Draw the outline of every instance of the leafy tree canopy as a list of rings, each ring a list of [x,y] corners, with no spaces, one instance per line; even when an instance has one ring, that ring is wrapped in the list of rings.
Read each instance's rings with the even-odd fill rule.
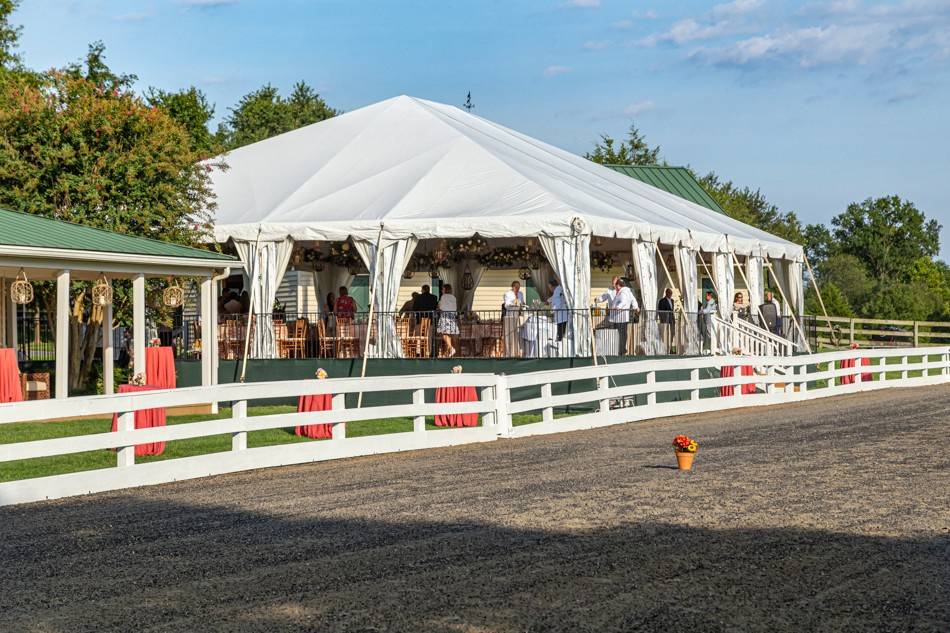
[[[647,165],[657,164],[660,159],[660,146],[650,147],[645,137],[633,123],[627,133],[627,139],[619,142],[607,135],[602,135],[600,142],[596,143],[593,152],[585,154],[585,158],[600,164]]]
[[[327,119],[338,114],[309,86],[304,82],[298,82],[294,87],[289,98],[283,98],[275,87],[268,84],[244,96],[219,128],[218,136],[221,143],[226,149],[233,149]]]
[[[205,157],[210,157],[220,152],[221,148],[216,138],[210,131],[208,126],[214,115],[214,106],[209,103],[205,94],[196,87],[191,87],[178,91],[167,91],[150,87],[145,96],[145,100],[148,105],[162,109],[187,132],[191,140],[193,149]]]
[[[769,202],[760,190],[737,186],[730,181],[724,181],[713,171],[699,179],[700,184],[716,201],[730,217],[773,234],[777,236],[799,244],[804,241],[802,225],[794,211],[783,212],[775,205]]]
[[[939,253],[939,238],[940,224],[935,220],[930,220],[909,201],[904,200],[897,196],[889,196],[850,204],[844,212],[833,218],[834,235],[841,252],[853,255],[862,261],[871,275],[879,281],[908,281],[911,269],[920,258],[931,259]]]
[[[19,26],[11,24],[10,17],[19,5],[19,0],[0,0],[0,69],[5,69],[9,70],[18,68],[20,64],[20,60],[19,56],[16,52],[21,30]]]

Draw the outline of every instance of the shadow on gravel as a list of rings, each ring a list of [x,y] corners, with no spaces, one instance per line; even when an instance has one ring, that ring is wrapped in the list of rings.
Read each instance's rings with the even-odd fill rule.
[[[60,632],[99,631],[280,631],[284,630],[415,631],[793,631],[816,630],[891,631],[946,631],[950,622],[948,541],[874,538],[796,529],[709,530],[669,524],[636,524],[592,530],[520,530],[483,523],[422,523],[399,519],[364,521],[303,519],[210,507],[185,506],[128,497],[1,509],[4,534],[0,547],[0,630]]]

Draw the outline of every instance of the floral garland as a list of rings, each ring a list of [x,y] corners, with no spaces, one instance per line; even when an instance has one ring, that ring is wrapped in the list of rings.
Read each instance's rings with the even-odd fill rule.
[[[526,246],[521,245],[513,247],[500,247],[483,253],[479,255],[478,260],[481,264],[489,268],[513,268],[525,263],[536,260],[540,257],[540,253]]]
[[[348,267],[362,264],[362,260],[348,240],[341,242],[331,242],[329,245],[329,252],[325,253],[318,249],[302,249],[302,260],[307,263],[312,264],[320,262],[332,264],[341,267]]]
[[[605,272],[614,267],[615,261],[613,254],[599,251],[592,251],[590,256],[591,266]]]
[[[488,245],[486,240],[477,234],[472,237],[448,241],[448,247],[452,258],[456,261],[475,257],[484,251]]]

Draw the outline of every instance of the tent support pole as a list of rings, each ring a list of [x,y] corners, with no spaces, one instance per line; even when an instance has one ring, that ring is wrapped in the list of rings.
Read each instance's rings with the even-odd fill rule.
[[[245,382],[250,340],[253,310],[255,291],[260,281],[259,277],[260,273],[260,239],[263,225],[259,225],[255,248],[254,274],[250,277],[251,283],[251,291],[249,299],[249,306],[248,310],[244,349],[240,379],[240,384]]]
[[[829,328],[829,336],[834,346],[838,348],[838,339],[831,322],[822,297],[817,279],[807,256],[803,251],[803,256],[810,276],[815,288],[817,297]]]
[[[370,343],[374,315],[375,297],[377,289],[380,270],[381,251],[380,250],[383,228],[383,224],[380,225],[375,247],[375,261],[373,267],[373,276],[369,301],[369,309],[366,336],[364,346],[362,364],[360,378],[365,379],[368,356],[368,351]],[[362,402],[363,392],[359,391],[358,397],[357,408],[361,408]]]

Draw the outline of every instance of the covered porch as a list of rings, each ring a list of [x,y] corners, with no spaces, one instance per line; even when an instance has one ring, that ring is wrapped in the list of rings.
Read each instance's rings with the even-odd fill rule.
[[[136,373],[145,372],[145,349],[149,342],[146,331],[149,279],[195,279],[200,288],[201,385],[214,385],[217,381],[217,343],[214,326],[217,320],[216,283],[225,278],[235,261],[232,257],[199,249],[116,233],[27,214],[0,209],[0,348],[12,348],[18,365],[23,361],[17,324],[18,312],[36,301],[41,291],[40,283],[49,281],[51,285],[41,290],[53,293],[53,377],[46,390],[53,397],[60,399],[69,397],[71,311],[75,309],[100,310],[101,316],[98,337],[101,341],[102,392],[110,395],[115,389],[115,355],[113,329],[116,323],[113,304],[113,280],[131,280],[131,319],[130,363]],[[76,308],[71,299],[77,284],[85,284],[91,300],[89,308]],[[161,299],[172,309],[178,293],[174,291]]]

